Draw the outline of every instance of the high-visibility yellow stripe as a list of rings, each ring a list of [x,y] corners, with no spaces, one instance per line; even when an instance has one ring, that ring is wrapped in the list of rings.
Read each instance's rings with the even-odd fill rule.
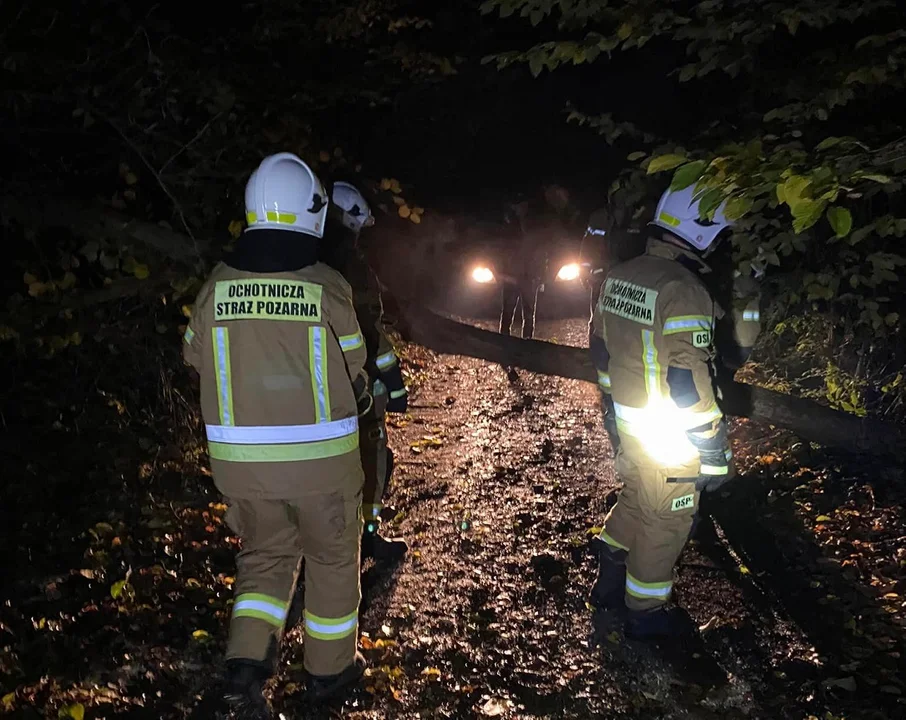
[[[658,360],[658,353],[654,339],[654,332],[650,330],[642,330],[642,338],[643,352],[642,357],[645,374],[646,388],[648,394],[649,400],[660,399],[660,366]]]
[[[667,224],[671,226],[676,227],[681,224],[681,220],[672,215],[665,212],[661,212],[658,216],[658,219]]]
[[[320,326],[310,326],[309,331],[309,362],[314,400],[316,420],[318,423],[330,421],[331,417],[328,379],[326,337],[325,329]]]
[[[346,616],[338,618],[326,618],[315,615],[304,610],[305,629],[306,635],[322,640],[340,640],[350,636],[356,632],[358,621],[358,611],[354,612]]]
[[[598,537],[609,546],[614,547],[618,549],[623,550],[628,552],[629,548],[621,543],[620,543],[607,533],[603,528]]]
[[[213,442],[208,443],[209,452],[211,459],[233,462],[292,462],[327,458],[346,454],[358,450],[358,431],[349,436],[335,439],[308,443],[295,443],[260,445],[248,445]]]
[[[235,424],[231,380],[231,367],[228,329],[223,327],[214,327],[212,331],[214,362],[220,420],[221,425],[229,426]]]
[[[266,220],[270,222],[274,222],[282,224],[295,224],[297,220],[297,216],[295,214],[285,213],[281,213],[273,211],[266,211]],[[250,226],[258,222],[258,216],[256,212],[247,212],[247,221]]]
[[[626,590],[628,594],[634,597],[642,599],[668,599],[672,590],[672,581],[653,583],[648,583],[638,580],[629,573],[627,573],[626,582]]]

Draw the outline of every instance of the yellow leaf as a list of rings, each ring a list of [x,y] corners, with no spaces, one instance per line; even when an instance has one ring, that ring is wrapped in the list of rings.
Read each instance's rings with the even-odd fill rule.
[[[390,190],[392,186],[392,181],[387,178],[382,178],[380,182],[380,190],[386,191]]]
[[[137,184],[138,180],[136,174],[130,171],[125,174],[125,181],[127,185],[133,185]]]
[[[404,219],[409,217],[411,213],[411,209],[405,204],[400,206],[398,210],[398,215]]]
[[[426,667],[421,673],[422,676],[441,678],[441,672],[439,669],[432,667]]]
[[[389,189],[395,194],[401,193],[401,186],[398,180],[394,179],[391,179],[391,184]]]
[[[200,630],[195,630],[192,634],[193,639],[199,640],[208,638],[209,634],[207,631],[199,629]]]
[[[77,280],[75,275],[71,272],[66,272],[64,276],[60,282],[60,287],[63,289],[68,289],[72,287],[76,284]]]
[[[421,222],[421,216],[416,214],[411,214],[409,218],[412,223],[416,224],[420,224]]]
[[[38,278],[34,275],[30,273],[26,272],[23,276],[23,281],[26,285],[30,285],[37,282]]]
[[[601,526],[592,526],[587,532],[592,535],[599,535],[603,531],[603,527]]]
[[[133,273],[136,278],[141,280],[145,279],[149,277],[150,273],[148,266],[144,264],[136,264],[133,270]]]
[[[740,572],[740,573],[745,575],[750,574],[750,569],[746,566],[741,564],[739,568]]]
[[[406,203],[405,199],[399,196],[395,196],[392,198],[394,203],[398,206],[403,206],[401,205],[407,204]]]
[[[2,706],[5,711],[11,711],[14,706],[15,696],[15,692],[12,692],[5,695],[0,702]]]
[[[830,517],[826,515],[820,515],[814,520],[819,523],[831,521]]]
[[[83,705],[79,703],[66,706],[60,709],[57,717],[63,719],[70,718],[73,720],[84,720],[85,710]]]
[[[413,213],[421,215],[425,212],[424,208],[417,206],[413,208]]]
[[[51,287],[49,284],[40,282],[34,282],[29,285],[29,295],[33,297],[39,297],[43,295]]]
[[[230,234],[234,240],[239,238],[242,233],[243,229],[243,222],[240,220],[234,220],[228,225],[228,230]]]
[[[187,318],[191,319],[192,315],[192,306],[188,305],[182,305],[181,310],[182,314]]]
[[[319,154],[319,161],[326,163],[330,161],[331,157],[330,153],[326,150],[322,150]]]

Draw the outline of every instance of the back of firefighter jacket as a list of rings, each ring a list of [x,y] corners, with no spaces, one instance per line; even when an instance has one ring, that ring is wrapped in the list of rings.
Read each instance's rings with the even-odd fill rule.
[[[677,478],[696,474],[697,452],[686,440],[686,432],[721,419],[712,386],[711,367],[715,304],[695,272],[695,267],[706,268],[695,255],[665,241],[652,239],[645,254],[613,268],[604,282],[594,314],[593,323],[599,349],[595,358],[601,390],[611,393],[618,431],[625,451],[643,453]]]
[[[305,494],[330,492],[337,478],[360,478],[357,409],[352,383],[365,364],[365,344],[354,313],[350,286],[339,273],[321,262],[289,272],[256,273],[239,270],[220,263],[200,291],[185,338],[184,357],[200,372],[202,409],[215,483],[224,494],[234,498],[297,499]]]

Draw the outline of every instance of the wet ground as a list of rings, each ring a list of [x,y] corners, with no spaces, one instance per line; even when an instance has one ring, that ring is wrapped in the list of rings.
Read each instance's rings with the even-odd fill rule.
[[[906,568],[902,472],[872,467],[868,459],[838,459],[769,428],[738,423],[733,435],[745,474],[725,497],[715,499],[679,566],[677,598],[703,628],[705,660],[722,669],[719,682],[623,641],[619,634],[604,635],[595,647],[585,599],[595,572],[587,541],[617,495],[611,452],[601,430],[596,389],[583,383],[519,372],[514,380],[500,367],[468,358],[440,357],[409,346],[405,363],[415,386],[409,416],[395,419],[389,431],[398,467],[389,501],[398,513],[387,529],[409,540],[410,556],[396,568],[365,566],[362,647],[372,666],[362,686],[344,705],[314,711],[306,705],[298,672],[301,654],[298,628],[289,634],[280,677],[272,688],[275,707],[288,718],[593,718],[906,718],[903,698]],[[228,615],[234,541],[223,529],[223,507],[199,461],[198,429],[179,388],[171,388],[172,418],[142,417],[140,408],[154,399],[106,393],[102,403],[48,411],[40,402],[21,412],[60,423],[40,431],[48,454],[25,463],[30,469],[10,483],[5,518],[9,526],[0,625],[0,712],[22,718],[209,717],[205,697],[217,674]],[[585,320],[539,322],[538,337],[584,345]],[[104,427],[77,422],[96,405],[114,418]],[[36,483],[55,473],[64,477],[49,487],[70,492],[61,498]]]

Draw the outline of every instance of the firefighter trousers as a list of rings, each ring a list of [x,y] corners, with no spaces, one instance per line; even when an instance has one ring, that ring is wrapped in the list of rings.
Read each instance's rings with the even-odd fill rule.
[[[385,423],[385,411],[389,399],[386,386],[381,383],[374,383],[372,388],[374,401],[371,410],[360,419],[359,434],[359,445],[364,478],[362,505],[363,518],[366,525],[379,523],[384,499],[392,470]]]
[[[635,444],[631,438],[622,438],[622,446],[617,455],[616,467],[624,486],[617,502],[605,519],[600,539],[613,548],[626,551],[625,604],[631,610],[655,609],[669,600],[673,585],[673,569],[689,537],[699,503],[699,494],[695,489],[693,474],[697,475],[698,464],[675,468],[664,468],[651,461]],[[689,482],[671,480],[678,478]]]
[[[339,673],[353,663],[356,650],[360,594],[359,575],[359,541],[361,532],[360,491],[351,490],[305,495],[293,500],[232,499],[226,520],[242,541],[242,548],[237,557],[237,576],[226,659],[243,659],[272,664],[276,662],[278,648],[296,583],[301,559],[305,559],[304,666],[311,674],[322,676]],[[360,478],[344,483],[343,487],[360,486]]]

